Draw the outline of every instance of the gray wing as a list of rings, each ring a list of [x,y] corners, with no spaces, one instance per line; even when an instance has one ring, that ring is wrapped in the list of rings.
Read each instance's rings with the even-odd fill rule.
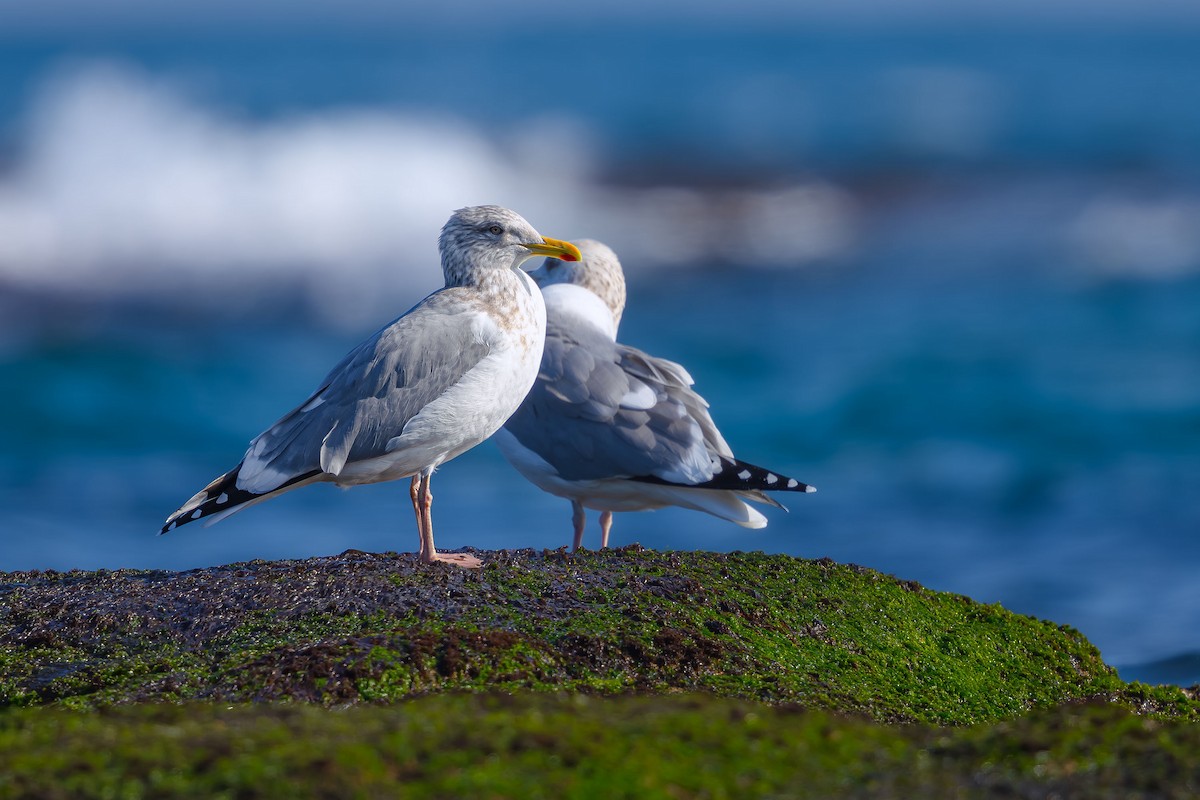
[[[388,441],[399,435],[410,419],[457,382],[490,351],[472,329],[473,314],[465,313],[454,290],[443,290],[433,294],[350,352],[326,377],[315,393],[259,436],[249,446],[238,482],[240,487],[255,492],[269,491],[293,476],[316,470],[338,475],[344,464],[385,454]]]
[[[709,403],[691,388],[694,382],[691,376],[682,365],[665,359],[654,357],[632,347],[617,345],[622,352],[622,364],[626,373],[651,385],[660,386],[672,400],[681,404],[686,408],[688,416],[699,425],[706,449],[717,455],[733,458],[733,452],[709,415]]]
[[[709,433],[727,449],[708,414],[706,401],[690,389],[691,378],[681,366],[613,342],[596,330],[575,325],[569,330],[552,320],[548,323],[546,343],[539,375],[527,398],[504,426],[522,445],[538,454],[568,480],[650,476],[677,483],[704,482],[712,477],[714,468],[707,442]]]

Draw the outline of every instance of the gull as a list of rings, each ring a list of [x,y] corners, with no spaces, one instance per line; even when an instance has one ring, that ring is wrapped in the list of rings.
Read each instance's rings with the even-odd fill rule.
[[[694,380],[683,366],[616,342],[616,335],[625,304],[625,281],[619,261],[611,248],[587,238],[576,242],[583,257],[571,265],[552,257],[530,273],[541,287],[547,308],[547,334],[539,375],[527,398],[494,437],[504,456],[526,478],[545,491],[572,501],[575,550],[582,545],[586,507],[600,511],[601,547],[607,547],[614,512],[677,506],[705,512],[748,528],[763,528],[768,520],[744,500],[782,507],[764,491],[814,492],[813,486],[737,459],[709,415],[707,402],[691,388]]]
[[[167,518],[160,534],[201,518],[211,524],[249,506],[311,483],[328,482],[344,487],[411,477],[410,494],[420,537],[419,557],[426,563],[438,561],[476,568],[482,562],[468,554],[442,554],[435,549],[432,525],[430,480],[434,469],[488,438],[519,405],[536,378],[544,344],[545,308],[539,289],[520,265],[535,255],[555,256],[568,261],[581,257],[573,243],[542,237],[524,218],[509,209],[488,205],[456,210],[442,229],[439,244],[445,285],[355,348],[333,368],[312,395],[251,442],[240,464],[210,483]]]

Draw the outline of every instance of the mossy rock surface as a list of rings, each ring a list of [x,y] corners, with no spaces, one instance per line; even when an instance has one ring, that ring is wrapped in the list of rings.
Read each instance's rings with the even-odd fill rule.
[[[593,694],[668,694],[685,692],[857,714],[879,721],[958,725],[997,721],[1072,701],[1102,700],[1163,718],[1200,719],[1199,706],[1180,688],[1124,684],[1079,632],[858,567],[758,553],[649,552],[635,547],[597,553],[510,551],[480,553],[487,565],[480,571],[418,564],[414,555],[357,553],[299,561],[251,562],[189,572],[121,571],[0,573],[0,706],[104,707],[142,701],[302,701],[329,706],[387,703],[444,692],[563,692]]]
[[[1092,799],[1193,798],[1200,784],[1200,724],[1141,717],[1119,706],[1097,702],[1036,711],[1011,721],[985,726],[938,728],[922,725],[886,725],[827,712],[696,695],[606,697],[525,692],[514,695],[432,695],[395,704],[326,709],[309,704],[145,704],[79,712],[57,709],[12,709],[0,715],[0,798],[331,798],[335,797],[488,798],[637,798],[1023,798],[1084,797]]]

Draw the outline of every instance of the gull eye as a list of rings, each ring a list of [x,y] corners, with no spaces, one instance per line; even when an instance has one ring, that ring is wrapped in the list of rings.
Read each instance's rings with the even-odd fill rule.
[[[503,232],[503,228],[499,225],[491,225],[488,229],[489,232],[495,235],[499,235]]]

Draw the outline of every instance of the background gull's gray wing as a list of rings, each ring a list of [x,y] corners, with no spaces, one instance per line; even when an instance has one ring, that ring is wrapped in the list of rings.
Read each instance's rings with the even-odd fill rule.
[[[796,490],[803,484],[763,468],[737,459],[710,416],[708,402],[692,389],[693,379],[683,366],[668,360],[654,357],[634,348],[618,345],[623,353],[623,367],[628,374],[659,385],[669,398],[685,408],[688,416],[699,426],[707,452],[712,456],[719,456],[705,480],[688,482],[711,488],[729,489],[753,500],[780,508],[784,506],[758,488]],[[641,480],[664,479],[661,474],[635,476]],[[667,478],[666,483],[675,483]]]
[[[488,345],[479,339],[472,314],[464,314],[456,289],[438,291],[355,348],[326,377],[318,390],[306,401],[253,440],[247,452],[237,481],[239,488],[260,494],[275,489],[294,477],[316,470],[337,475],[346,463],[384,455],[388,441],[399,435],[409,420],[456,383],[489,353]]]
[[[519,442],[553,466],[564,479],[573,480],[644,476],[685,484],[703,482],[713,477],[714,464],[705,441],[708,427],[723,444],[706,410],[707,404],[689,388],[690,376],[678,365],[616,343],[594,328],[576,325],[565,326],[552,319],[548,322],[546,343],[539,378],[521,406],[504,426]]]
[[[658,386],[673,400],[683,405],[687,410],[688,414],[700,427],[706,447],[710,452],[729,458],[734,458],[731,449],[717,428],[709,413],[709,403],[691,388],[694,382],[692,377],[683,366],[675,362],[651,356],[632,347],[616,345],[622,352],[622,365],[626,373],[641,380]]]

